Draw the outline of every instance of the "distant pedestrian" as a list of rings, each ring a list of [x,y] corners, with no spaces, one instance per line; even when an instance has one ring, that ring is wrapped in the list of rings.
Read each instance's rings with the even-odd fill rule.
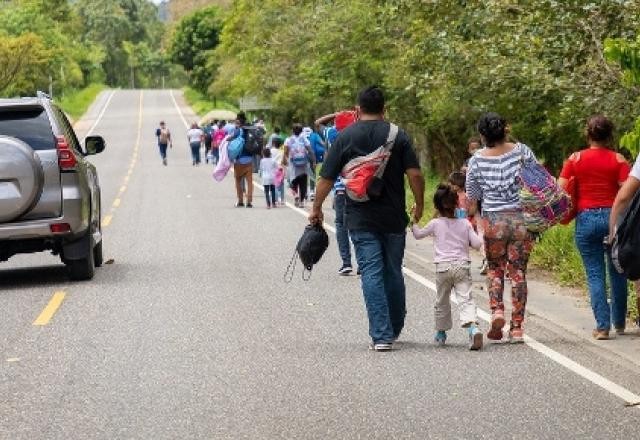
[[[226,136],[227,134],[224,128],[225,126],[225,121],[218,121],[217,125],[214,129],[213,133],[212,146],[212,154],[214,159],[214,163],[218,163],[219,159],[220,149],[219,151],[220,145]]]
[[[424,194],[424,180],[415,151],[412,146],[410,138],[401,128],[397,133],[385,171],[382,176],[383,189],[379,197],[363,202],[347,199],[345,220],[354,245],[361,276],[362,289],[369,320],[369,334],[372,341],[370,348],[376,351],[389,351],[403,329],[406,315],[406,296],[402,265],[405,248],[408,219],[405,197],[405,174],[417,203],[413,221],[418,222],[422,215]],[[345,165],[352,159],[370,154],[386,143],[392,130],[392,125],[384,120],[385,106],[383,91],[375,85],[362,90],[358,97],[359,120],[342,131],[326,156],[317,186],[315,200],[308,220],[313,224],[322,223],[323,219],[322,205]]]
[[[163,165],[167,166],[167,149],[168,147],[172,148],[171,134],[164,121],[160,121],[159,126],[156,130],[157,141]]]
[[[467,220],[456,215],[459,204],[459,195],[456,189],[449,185],[441,184],[436,190],[433,201],[439,216],[428,223],[424,229],[416,225],[411,226],[413,235],[417,240],[430,236],[435,237],[434,244],[434,259],[436,270],[436,302],[434,307],[436,332],[435,341],[438,345],[444,346],[447,338],[446,332],[452,328],[451,302],[450,298],[452,289],[458,301],[461,327],[468,329],[469,347],[472,351],[481,349],[483,344],[483,335],[478,327],[477,308],[472,296],[472,284],[470,268],[469,246],[479,249],[483,243],[474,231],[471,225]]]
[[[236,159],[234,163],[234,172],[237,200],[236,207],[243,207],[252,208],[253,184],[253,154],[244,149]],[[229,141],[244,135],[243,128],[246,124],[246,117],[244,112],[238,113],[232,133],[229,137]],[[244,202],[244,196],[246,193],[246,206]]]
[[[596,321],[596,327],[592,333],[594,338],[599,340],[608,339],[612,323],[618,335],[624,333],[626,324],[627,300],[627,280],[614,269],[610,253],[602,242],[609,232],[609,220],[616,195],[628,176],[630,168],[624,157],[612,149],[614,123],[604,116],[596,115],[589,118],[586,128],[589,147],[572,154],[565,163],[560,175],[559,184],[566,188],[571,179],[575,179],[577,214],[575,221],[575,241],[583,261],[586,273],[593,313]],[[610,304],[608,303],[606,272],[607,267],[609,272]]]
[[[187,134],[188,140],[190,146],[193,164],[193,166],[198,166],[201,162],[201,155],[200,151],[204,138],[204,134],[203,130],[199,128],[198,124],[194,122],[191,127]]]
[[[293,134],[285,142],[284,148],[283,165],[288,167],[288,172],[291,179],[291,188],[294,193],[295,207],[303,207],[307,196],[309,167],[315,168],[315,157],[309,141],[303,134],[303,127],[299,124],[294,124],[292,128]]]
[[[353,272],[351,252],[351,242],[345,221],[347,198],[345,185],[341,178],[337,177],[334,183],[333,190],[333,206],[335,213],[334,223],[336,231],[336,238],[339,253],[342,263],[337,273],[344,276],[349,275]],[[331,151],[331,146],[338,136],[338,131],[333,123],[337,113],[333,113],[322,116],[315,121],[316,130],[322,131],[326,149],[325,155]]]
[[[267,208],[276,207],[276,196],[275,179],[278,166],[271,156],[271,152],[269,148],[264,148],[263,152],[263,156],[260,162],[259,173],[261,177],[267,204]]]
[[[487,281],[491,312],[491,328],[487,334],[487,338],[500,341],[503,337],[502,329],[505,323],[504,303],[503,299],[505,274],[508,270],[511,279],[512,309],[510,328],[508,336],[512,343],[524,342],[524,328],[525,310],[528,293],[526,274],[529,257],[533,247],[533,234],[529,232],[525,223],[519,193],[521,187],[517,180],[522,160],[536,160],[531,148],[521,143],[512,143],[507,140],[508,128],[506,120],[496,113],[486,113],[480,118],[477,126],[485,148],[477,151],[469,161],[466,182],[466,191],[469,202],[470,213],[475,214],[479,202],[482,202],[482,221],[485,233],[484,238],[488,266]]]
[[[205,163],[209,163],[210,157],[213,162],[213,156],[209,154],[212,148],[214,124],[210,120],[203,128],[204,137],[205,155]],[[217,123],[217,121],[214,122]]]
[[[282,164],[283,156],[283,142],[281,138],[277,137],[271,141],[271,149],[270,147],[271,157],[279,168],[277,168],[274,182],[276,190],[276,195],[278,203],[282,206],[284,206],[284,194],[285,168]]]

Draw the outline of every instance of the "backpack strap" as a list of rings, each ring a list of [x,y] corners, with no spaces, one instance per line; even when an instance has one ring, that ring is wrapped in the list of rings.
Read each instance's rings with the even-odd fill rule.
[[[375,177],[379,178],[383,175],[391,155],[391,150],[393,149],[399,130],[398,126],[390,122],[390,127],[388,136],[386,142],[384,146],[384,152],[387,153],[382,162],[376,171],[374,175]]]

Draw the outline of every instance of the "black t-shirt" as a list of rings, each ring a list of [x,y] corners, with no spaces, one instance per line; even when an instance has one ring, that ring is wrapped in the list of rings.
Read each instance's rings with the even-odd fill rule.
[[[346,216],[346,227],[350,230],[360,230],[373,232],[394,233],[403,232],[408,224],[408,217],[406,210],[404,176],[407,169],[420,168],[418,160],[408,135],[400,128],[383,178],[385,184],[382,196],[378,199],[365,202],[355,202],[347,197]],[[326,156],[320,174],[323,178],[334,180],[339,176],[342,169],[347,162],[355,157],[367,155],[381,146],[386,142],[389,133],[390,123],[380,120],[374,121],[360,121],[348,127],[341,132]]]

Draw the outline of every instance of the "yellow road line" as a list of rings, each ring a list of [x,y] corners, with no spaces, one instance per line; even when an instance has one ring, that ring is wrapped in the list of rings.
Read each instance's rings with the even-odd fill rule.
[[[102,220],[102,227],[107,227],[111,223],[113,216],[111,215],[106,215]]]
[[[38,326],[42,326],[47,325],[60,306],[66,295],[66,293],[62,291],[57,291],[59,292],[55,292],[53,296],[47,305],[38,317],[33,323],[33,325]]]
[[[127,173],[123,180],[123,183],[116,198],[112,204],[111,213],[103,218],[102,222],[102,226],[105,227],[109,226],[112,220],[116,209],[120,206],[122,201],[121,196],[127,189],[127,185],[134,170],[138,157],[138,152],[141,140],[143,116],[143,91],[140,91],[138,124],[137,129],[137,137],[130,163]]]

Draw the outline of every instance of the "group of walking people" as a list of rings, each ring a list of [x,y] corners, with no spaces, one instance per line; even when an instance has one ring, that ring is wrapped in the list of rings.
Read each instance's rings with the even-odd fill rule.
[[[370,348],[376,351],[390,351],[403,330],[407,308],[402,266],[408,225],[415,238],[434,237],[434,258],[436,273],[435,342],[445,346],[448,331],[452,328],[450,297],[452,290],[459,305],[461,326],[467,330],[470,350],[482,349],[484,336],[478,322],[476,307],[472,294],[469,247],[484,251],[491,320],[485,338],[496,341],[506,338],[513,343],[523,342],[525,315],[528,294],[527,266],[537,235],[528,229],[520,199],[520,168],[525,161],[538,161],[528,146],[511,138],[506,119],[495,113],[486,113],[477,121],[478,145],[469,145],[472,155],[460,173],[454,173],[448,182],[439,185],[433,198],[436,216],[423,227],[419,226],[424,206],[424,181],[416,154],[409,137],[401,128],[396,136],[382,179],[385,188],[380,197],[363,202],[344,197],[344,211],[335,221],[343,224],[355,249],[369,324]],[[640,187],[640,158],[631,169],[625,158],[613,150],[613,124],[603,115],[595,115],[585,124],[588,147],[571,155],[564,164],[558,183],[572,194],[576,209],[576,243],[584,263],[596,325],[592,335],[597,339],[608,339],[611,327],[619,334],[625,334],[628,282],[613,267],[606,241],[606,236],[612,236],[618,216]],[[322,204],[340,182],[345,165],[355,158],[369,155],[385,143],[392,125],[384,119],[384,96],[379,88],[372,86],[361,91],[358,97],[357,121],[342,131],[326,154],[309,219],[312,224],[323,223]],[[504,297],[505,279],[511,282],[511,314],[507,323]],[[405,198],[405,175],[415,202],[409,219]],[[611,300],[606,299],[607,273],[611,290]]]
[[[352,120],[344,126],[337,125],[338,112],[317,119],[313,130],[294,123],[290,137],[284,137],[277,127],[262,147],[259,164],[254,164],[255,152],[245,146],[233,161],[228,160],[226,149],[229,142],[248,135],[246,117],[240,112],[234,122],[214,121],[201,129],[194,123],[188,133],[194,167],[200,163],[200,148],[204,144],[207,161],[226,161],[233,165],[237,201],[235,207],[253,207],[253,174],[256,167],[263,185],[268,210],[284,203],[286,181],[292,193],[296,207],[305,207],[309,187],[316,192],[308,219],[313,224],[323,223],[323,203],[332,193],[338,246],[342,262],[339,274],[352,273],[351,243],[354,247],[369,324],[370,348],[376,351],[390,351],[403,330],[407,311],[405,286],[402,268],[408,226],[416,240],[432,235],[436,276],[435,325],[435,342],[443,346],[452,327],[450,296],[452,290],[460,309],[460,324],[468,334],[470,350],[482,349],[485,336],[479,325],[472,289],[469,247],[478,248],[484,259],[481,273],[486,275],[491,321],[485,337],[496,342],[506,337],[512,343],[522,342],[528,293],[527,266],[537,235],[528,229],[520,199],[521,185],[519,175],[524,161],[538,161],[528,145],[512,139],[506,119],[495,113],[483,113],[477,124],[477,135],[468,142],[469,160],[437,188],[432,199],[437,216],[422,227],[418,224],[423,217],[425,182],[411,138],[401,129],[391,136],[396,127],[385,119],[385,100],[381,89],[372,85],[359,93]],[[571,194],[576,209],[575,240],[584,264],[595,322],[593,337],[599,340],[608,339],[612,328],[619,335],[626,333],[628,281],[613,267],[606,240],[613,236],[618,218],[640,187],[640,157],[632,168],[613,146],[613,123],[603,115],[589,117],[585,130],[588,147],[574,153],[565,161],[557,183]],[[350,161],[372,154],[390,141],[385,171],[380,177],[384,189],[378,196],[356,201],[349,197],[343,171]],[[161,156],[166,166],[166,147],[171,145],[171,135],[162,122],[156,132]],[[504,295],[506,279],[511,283],[511,312],[507,326]],[[405,176],[415,202],[408,215],[405,196]],[[316,183],[316,165],[323,163]]]

